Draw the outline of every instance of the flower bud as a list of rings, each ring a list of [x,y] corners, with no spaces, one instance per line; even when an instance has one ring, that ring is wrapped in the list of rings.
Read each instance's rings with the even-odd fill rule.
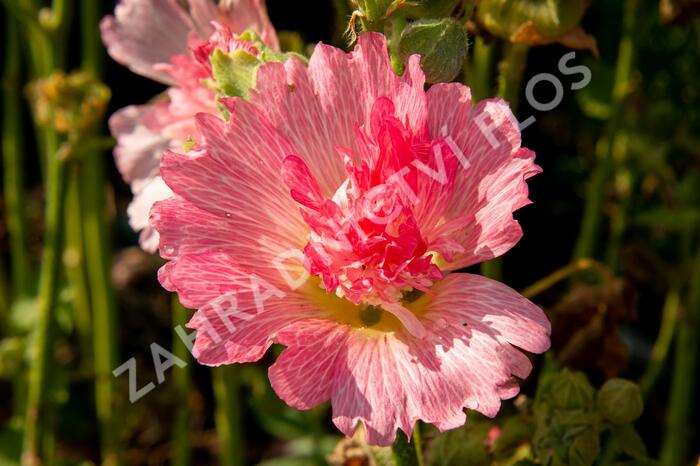
[[[588,35],[578,26],[591,0],[558,0],[544,2],[540,0],[481,0],[478,4],[476,12],[477,23],[491,34],[514,43],[521,43],[531,45],[540,45],[558,42],[571,48],[580,49],[589,49],[597,53],[595,39]]]
[[[40,124],[54,128],[57,132],[66,134],[83,132],[91,128],[100,121],[111,95],[109,88],[89,74],[81,72],[75,72],[68,75],[60,71],[29,85],[29,93],[35,117]]]
[[[643,409],[643,402],[640,389],[636,384],[627,380],[615,378],[606,381],[599,391],[597,401],[598,408],[603,416],[609,421],[614,424],[626,424],[632,422],[641,416]]]
[[[407,2],[406,6],[400,11],[407,15],[416,18],[437,18],[449,16],[451,15],[462,0],[415,0]]]
[[[594,390],[586,377],[583,373],[564,370],[552,379],[550,389],[551,397],[556,407],[560,409],[571,410],[586,410],[593,404]]]
[[[421,58],[421,66],[429,83],[448,82],[455,78],[460,71],[467,55],[467,36],[460,23],[452,18],[445,18],[441,19],[429,19],[417,20],[405,28],[401,35],[398,50],[400,59],[405,63],[412,54],[419,54]]]

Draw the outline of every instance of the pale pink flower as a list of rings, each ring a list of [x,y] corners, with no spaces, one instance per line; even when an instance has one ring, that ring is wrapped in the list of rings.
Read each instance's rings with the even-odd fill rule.
[[[230,112],[229,122],[205,113],[196,117],[201,143],[184,156],[169,150],[161,161],[161,175],[176,195],[152,207],[151,222],[160,234],[160,254],[170,261],[159,271],[162,286],[177,292],[183,305],[198,309],[188,326],[197,330],[193,353],[202,364],[215,365],[258,361],[273,342],[288,346],[268,372],[274,390],[291,406],[307,410],[330,399],[334,424],[349,437],[362,420],[369,444],[389,445],[399,429],[409,434],[419,418],[445,431],[465,423],[464,407],[494,417],[502,400],[518,394],[517,380],[527,377],[533,366],[520,349],[540,354],[549,348],[550,325],[542,310],[507,286],[481,276],[451,272],[503,254],[523,236],[512,212],[528,203],[526,179],[539,172],[532,152],[522,146],[517,122],[504,100],[490,99],[472,106],[469,88],[457,83],[433,85],[426,93],[418,56],[411,57],[402,78],[393,73],[382,34],[364,33],[350,55],[327,45],[318,45],[307,66],[297,59],[260,65],[249,101],[234,97],[224,102]]]
[[[151,253],[157,249],[158,236],[148,223],[148,213],[153,202],[169,197],[171,192],[158,176],[159,159],[165,149],[181,150],[185,141],[196,136],[194,117],[199,112],[218,113],[215,91],[202,85],[202,80],[210,77],[208,54],[215,46],[229,50],[241,48],[252,53],[258,53],[252,44],[235,39],[233,32],[241,33],[249,29],[257,33],[268,46],[278,48],[277,34],[269,21],[263,0],[223,0],[217,4],[212,0],[190,0],[184,5],[176,0],[122,0],[115,9],[115,15],[105,17],[100,25],[104,42],[112,58],[139,74],[170,85],[166,93],[167,98],[157,103],[127,107],[115,113],[110,120],[110,130],[118,142],[114,152],[116,164],[125,181],[130,184],[134,197],[128,211],[130,224],[135,231],[140,231],[140,246]]]

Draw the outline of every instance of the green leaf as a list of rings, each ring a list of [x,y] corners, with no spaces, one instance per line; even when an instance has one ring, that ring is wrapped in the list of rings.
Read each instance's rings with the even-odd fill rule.
[[[594,463],[600,452],[599,436],[596,430],[592,428],[589,428],[576,436],[569,450],[568,458],[570,466],[589,466]]]
[[[433,442],[428,457],[427,466],[449,466],[453,465],[468,466],[474,466],[488,464],[490,463],[490,459],[485,442],[490,426],[488,423],[474,423],[474,422],[464,427],[443,433],[438,435]]]
[[[625,424],[623,425],[612,426],[611,431],[613,439],[620,451],[635,459],[645,459],[647,456],[647,449],[642,439],[631,424]]]

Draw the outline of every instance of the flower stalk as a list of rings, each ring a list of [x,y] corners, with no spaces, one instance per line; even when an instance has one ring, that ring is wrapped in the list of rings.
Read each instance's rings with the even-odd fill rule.
[[[111,244],[107,226],[104,164],[99,150],[84,154],[81,161],[84,172],[90,175],[80,177],[83,206],[83,219],[84,247],[91,294],[91,300],[93,331],[96,411],[99,424],[102,455],[102,464],[106,466],[118,465],[123,463],[114,404],[115,396],[114,379],[111,374],[116,358],[116,307],[111,275],[111,266],[109,254]],[[80,2],[82,58],[81,69],[97,78],[102,74],[102,68],[98,25],[99,19],[99,2]]]
[[[174,466],[187,466],[191,464],[191,447],[189,441],[189,432],[190,414],[189,395],[191,391],[191,368],[192,360],[191,355],[186,345],[178,335],[173,334],[173,354],[178,358],[188,363],[185,367],[175,369],[173,376],[173,382],[176,394],[177,411],[173,428],[173,447],[172,454]],[[187,322],[190,312],[181,305],[174,293],[171,302],[173,324],[176,326],[183,325]]]
[[[212,369],[213,386],[216,403],[215,414],[215,421],[221,447],[221,466],[243,466],[246,457],[244,448],[241,406],[239,398],[240,379],[236,366],[221,366]]]
[[[412,440],[409,440],[402,431],[398,431],[396,439],[392,445],[393,458],[396,466],[423,466],[421,443],[419,424],[417,422],[412,435]]]
[[[681,296],[679,288],[675,283],[667,294],[663,307],[661,326],[656,340],[652,349],[650,362],[645,372],[640,381],[640,388],[645,399],[654,387],[663,369],[667,362],[673,340],[674,334],[677,324]]]
[[[26,409],[23,454],[23,465],[30,466],[42,464],[42,440],[46,434],[45,430],[47,406],[46,397],[48,382],[47,375],[52,353],[52,328],[56,306],[61,254],[63,226],[63,212],[66,178],[66,163],[57,149],[52,157],[48,158],[46,189],[45,238],[42,255],[42,265],[39,282],[39,292],[37,301],[38,317],[34,338],[34,352],[33,363],[30,368]],[[58,146],[58,140],[54,131],[46,136],[47,149]]]

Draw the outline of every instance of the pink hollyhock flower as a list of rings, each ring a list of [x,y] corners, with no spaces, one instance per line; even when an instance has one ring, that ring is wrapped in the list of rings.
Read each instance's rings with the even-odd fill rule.
[[[217,4],[212,0],[189,0],[184,8],[178,0],[122,0],[115,9],[115,16],[105,16],[100,25],[103,39],[112,58],[128,67],[134,72],[169,85],[166,100],[151,104],[127,107],[115,113],[110,120],[110,129],[117,142],[114,153],[117,166],[125,181],[130,184],[135,197],[128,210],[130,224],[135,231],[140,231],[140,245],[145,250],[154,253],[158,245],[158,236],[148,223],[148,215],[153,202],[169,197],[172,193],[159,176],[159,159],[165,149],[181,150],[186,140],[197,135],[193,117],[199,112],[218,113],[215,92],[200,83],[211,74],[207,53],[217,46],[227,51],[242,49],[256,55],[257,51],[252,44],[236,39],[234,32],[240,33],[249,29],[255,31],[268,46],[278,48],[277,37],[268,17],[262,0],[223,0]]]
[[[494,417],[502,401],[518,394],[517,380],[527,377],[533,366],[519,349],[540,354],[549,348],[550,325],[541,309],[505,285],[481,276],[451,272],[505,253],[521,238],[522,231],[512,212],[528,203],[526,179],[539,172],[532,152],[522,146],[517,122],[505,102],[496,98],[472,105],[468,88],[458,83],[433,85],[426,93],[418,56],[411,57],[402,78],[392,72],[383,35],[365,32],[350,55],[327,45],[318,45],[307,66],[297,59],[260,65],[249,101],[235,97],[224,101],[230,113],[229,122],[208,114],[196,115],[200,144],[184,156],[169,150],[161,160],[161,175],[176,195],[153,206],[150,221],[160,234],[160,254],[170,261],[159,271],[162,286],[178,293],[182,304],[197,310],[188,326],[197,330],[193,353],[202,364],[215,365],[258,361],[273,342],[287,346],[268,373],[274,390],[291,406],[305,410],[331,400],[334,424],[349,437],[362,420],[369,444],[390,445],[398,428],[409,434],[419,418],[445,431],[465,423],[465,407]]]

